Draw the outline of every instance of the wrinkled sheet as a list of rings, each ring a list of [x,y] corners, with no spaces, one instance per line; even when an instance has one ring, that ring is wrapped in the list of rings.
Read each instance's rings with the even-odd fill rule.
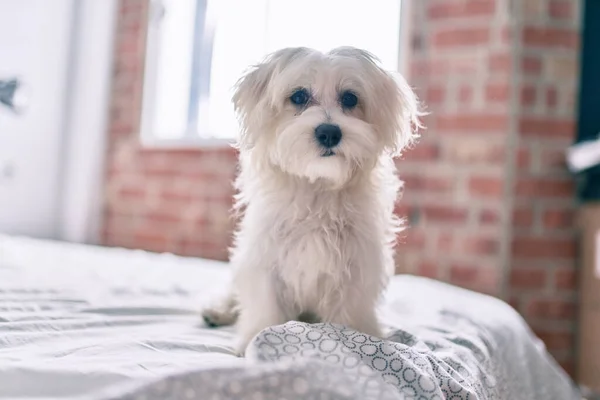
[[[380,314],[387,328],[386,339],[372,338],[339,325],[291,323],[267,328],[250,345],[245,359],[232,355],[232,329],[206,329],[196,313],[201,305],[226,285],[231,273],[225,263],[118,249],[110,249],[0,236],[0,398],[39,399],[281,399],[525,399],[564,400],[580,398],[565,374],[547,354],[543,346],[513,309],[499,300],[422,278],[403,276],[393,278]]]

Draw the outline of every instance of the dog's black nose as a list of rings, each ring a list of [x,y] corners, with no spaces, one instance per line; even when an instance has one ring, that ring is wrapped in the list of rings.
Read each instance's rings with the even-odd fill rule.
[[[342,133],[340,127],[336,125],[332,124],[322,124],[317,126],[315,130],[315,134],[316,138],[321,145],[326,148],[332,148],[338,145],[342,137]]]

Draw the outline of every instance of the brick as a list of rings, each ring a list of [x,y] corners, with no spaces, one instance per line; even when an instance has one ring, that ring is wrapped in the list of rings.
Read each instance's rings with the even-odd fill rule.
[[[139,231],[134,234],[133,241],[132,243],[136,248],[159,253],[169,252],[171,250],[169,237],[164,233],[155,232]]]
[[[116,120],[112,120],[109,124],[109,131],[112,138],[128,136],[133,132],[133,125],[129,122],[120,122]]]
[[[519,131],[523,137],[555,138],[564,139],[570,139],[574,137],[575,133],[575,122],[571,119],[561,119],[537,117],[524,117],[519,120]]]
[[[575,379],[576,375],[576,364],[574,360],[573,361],[572,356],[568,359],[558,361],[560,366],[571,378],[571,379]]]
[[[526,313],[529,317],[540,319],[574,319],[576,312],[576,304],[572,301],[556,299],[533,299],[525,306]]]
[[[126,53],[139,54],[144,46],[143,42],[139,37],[135,36],[131,36],[124,39],[119,40],[117,46],[117,53],[123,53],[128,54]]]
[[[522,6],[522,13],[526,20],[534,20],[539,19],[544,17],[546,13],[545,0],[528,0],[524,1],[519,1],[515,3]]]
[[[427,104],[440,104],[444,102],[446,94],[445,88],[441,86],[431,86],[426,89],[425,95],[425,99],[424,99]]]
[[[107,235],[118,236],[129,236],[133,235],[134,225],[134,216],[130,214],[126,213],[122,213],[115,209],[109,206],[106,211],[104,216],[103,225],[103,229]]]
[[[549,351],[566,350],[571,350],[573,346],[574,342],[574,336],[572,332],[560,330],[538,329],[534,329],[535,334],[544,342]]]
[[[514,36],[514,29],[511,24],[506,24],[500,28],[500,43],[503,45],[510,45],[512,44],[512,40]]]
[[[503,145],[479,138],[467,137],[459,141],[455,140],[449,140],[442,142],[445,157],[451,162],[455,164],[466,165],[476,165],[480,164],[491,165],[498,165],[503,163],[505,155],[505,150]]]
[[[428,260],[421,260],[417,265],[417,274],[420,276],[426,277],[434,279],[439,278],[440,274],[440,267],[437,262]]]
[[[119,14],[123,17],[127,16],[132,15],[137,17],[142,15],[146,7],[146,0],[122,0],[120,3]]]
[[[228,261],[228,246],[224,243],[219,243],[212,240],[199,240],[185,239],[180,242],[178,254],[179,254],[191,257],[197,257],[214,260],[223,261]]]
[[[397,202],[395,205],[394,210],[394,214],[403,218],[405,218],[414,211],[414,207],[411,206],[402,202]]]
[[[143,28],[145,28],[145,24],[140,15],[135,16],[133,17],[129,16],[121,15],[122,17],[119,22],[117,27],[116,38],[118,42],[124,38],[135,36],[133,37],[143,37]]]
[[[427,77],[442,74],[447,70],[447,63],[443,60],[433,59],[427,59],[423,60],[411,60],[411,70],[410,75],[415,78],[422,77]]]
[[[421,212],[428,222],[457,223],[466,222],[468,215],[468,209],[450,206],[421,205]]]
[[[469,194],[474,197],[493,199],[501,198],[503,195],[504,187],[504,183],[502,179],[491,177],[474,176],[468,179],[468,186]]]
[[[546,104],[547,108],[552,110],[556,108],[558,103],[558,93],[555,87],[550,87],[546,89]]]
[[[528,148],[522,147],[517,150],[516,161],[516,165],[518,170],[529,170],[531,167],[531,152]]]
[[[437,240],[437,249],[438,253],[443,254],[447,254],[453,251],[454,242],[455,236],[452,232],[446,232],[444,231],[439,233]]]
[[[423,231],[412,229],[406,231],[401,233],[398,241],[401,246],[405,246],[409,248],[424,249],[426,244],[427,235]]]
[[[537,75],[541,74],[542,70],[542,62],[540,58],[535,56],[524,56],[521,62],[521,71],[526,75],[538,76]]]
[[[573,29],[537,27],[530,26],[524,28],[522,35],[523,44],[526,46],[538,47],[561,48],[574,49],[578,47],[579,43],[579,35],[577,31]]]
[[[551,18],[558,20],[572,20],[574,16],[574,2],[570,0],[549,0],[548,5],[548,13]]]
[[[554,149],[542,150],[540,157],[540,169],[545,172],[567,172],[568,170],[566,163],[566,155],[565,151],[567,147],[567,143],[565,143],[564,149]]]
[[[104,229],[101,236],[102,244],[104,246],[110,247],[129,248],[135,248],[132,243],[133,239],[129,236],[117,233],[115,234],[110,232]]]
[[[574,228],[574,221],[575,219],[574,210],[570,209],[549,209],[544,211],[542,218],[544,228],[549,229],[570,229]]]
[[[406,190],[414,192],[448,193],[453,190],[455,179],[451,177],[433,176],[426,176],[422,174],[416,175],[411,175],[403,174],[402,179],[404,181]]]
[[[497,240],[493,238],[479,237],[468,237],[463,239],[461,249],[465,254],[490,256],[497,255],[499,251],[499,244]]]
[[[405,150],[402,155],[402,161],[433,161],[439,159],[440,149],[438,143],[419,143],[412,148]]]
[[[171,178],[179,173],[177,166],[170,160],[166,152],[145,151],[140,153],[137,162],[137,166],[146,177],[151,176],[162,176]]]
[[[516,289],[541,289],[546,286],[548,275],[548,271],[543,268],[517,268],[513,267],[510,272],[510,286]]]
[[[512,295],[508,300],[508,304],[514,309],[518,311],[521,309],[521,299],[517,296]]]
[[[490,27],[477,27],[461,28],[453,27],[451,28],[446,28],[438,29],[433,35],[432,41],[434,46],[438,48],[450,48],[487,45],[490,43]]]
[[[119,198],[126,199],[131,199],[135,200],[142,201],[146,194],[146,188],[141,185],[124,185],[118,189],[118,194]]]
[[[516,183],[515,192],[517,196],[533,198],[570,198],[574,197],[575,189],[573,179],[569,178],[562,178],[558,177],[554,178],[531,178],[525,177],[523,178],[518,178]]]
[[[555,258],[573,258],[576,254],[576,247],[574,239],[563,239],[534,236],[518,236],[513,238],[512,247],[512,255],[515,257],[532,259]]]
[[[531,85],[526,85],[521,88],[520,101],[522,106],[531,107],[535,105],[536,101],[536,87]]]
[[[455,1],[450,1],[440,2],[431,4],[428,9],[428,17],[433,20],[443,19],[462,18],[485,17],[491,17],[495,11],[495,0],[467,0]]]
[[[496,225],[500,223],[501,222],[501,218],[499,212],[494,209],[484,209],[480,211],[478,220],[481,225]]]
[[[510,92],[510,86],[506,83],[491,83],[486,86],[485,91],[485,101],[492,103],[499,103],[497,102],[503,103],[509,100]]]
[[[512,69],[512,58],[510,54],[504,53],[496,53],[491,55],[490,55],[488,63],[488,68],[490,72],[503,73],[509,73]]]
[[[445,69],[441,76],[453,76],[472,77],[474,73],[478,75],[483,72],[482,67],[485,63],[486,59],[484,54],[474,52],[465,50],[462,55],[454,57],[445,58]]]
[[[187,183],[186,181],[187,185],[173,186],[161,185],[159,199],[164,203],[170,205],[179,206],[179,207],[187,205],[195,198],[194,194],[192,190],[196,185],[191,181]]]
[[[175,224],[179,223],[182,219],[181,210],[175,209],[169,207],[165,207],[161,209],[152,210],[148,211],[144,214],[145,219],[151,221],[162,223]]]
[[[577,272],[575,268],[571,267],[560,267],[555,270],[554,275],[554,284],[556,289],[565,290],[575,290],[577,287]]]
[[[498,283],[498,274],[496,270],[490,267],[465,263],[452,262],[449,268],[449,277],[451,283],[457,285],[487,293],[493,294],[497,292],[499,287]]]
[[[474,91],[472,86],[468,85],[464,84],[466,85],[461,85],[458,90],[458,94],[457,94],[459,102],[464,104],[471,103],[473,99],[474,94],[473,96]]]
[[[430,78],[433,76],[437,76],[446,78],[451,77],[471,77],[475,74],[480,74],[485,71],[481,66],[485,66],[487,59],[485,53],[477,53],[469,51],[464,51],[462,54],[451,57],[444,57],[439,59],[427,60],[414,63],[427,72],[425,77]],[[420,76],[423,76],[422,71]]]
[[[205,212],[200,215],[195,217],[194,220],[194,225],[197,229],[200,232],[204,232],[208,229],[209,229],[211,224],[210,217],[207,212]]]
[[[460,133],[475,133],[479,134],[484,133],[502,133],[508,131],[508,123],[509,119],[507,115],[501,114],[493,114],[478,113],[474,114],[442,115],[438,115],[436,121],[436,128],[440,131],[450,131]]]
[[[513,211],[512,224],[517,227],[523,228],[524,227],[531,227],[533,223],[533,211],[528,208],[518,208]]]

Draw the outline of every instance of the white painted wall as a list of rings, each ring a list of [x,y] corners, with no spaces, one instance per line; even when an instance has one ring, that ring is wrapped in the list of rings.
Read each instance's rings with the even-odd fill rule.
[[[24,116],[16,117],[0,105],[0,172],[0,195],[0,232],[30,235],[40,237],[52,237],[56,235],[58,205],[61,185],[60,176],[63,142],[71,31],[73,14],[73,0],[0,0],[0,78],[20,77],[31,87],[31,104]]]
[[[22,116],[16,116],[0,105],[0,232],[5,233],[82,242],[97,242],[101,209],[104,150],[107,121],[114,31],[118,0],[0,0],[0,79],[17,77],[25,81],[31,89],[30,106]]]

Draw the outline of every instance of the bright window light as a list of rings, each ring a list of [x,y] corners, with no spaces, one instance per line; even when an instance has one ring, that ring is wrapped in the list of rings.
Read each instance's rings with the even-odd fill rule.
[[[400,0],[373,0],[367,1],[329,0],[165,0],[155,2],[149,26],[147,67],[144,101],[144,138],[153,141],[184,140],[202,143],[212,141],[229,141],[237,136],[239,129],[231,101],[233,86],[247,67],[258,62],[271,52],[285,47],[304,46],[326,51],[339,46],[349,45],[365,49],[379,57],[385,67],[393,70],[398,68],[398,55],[400,43]]]

